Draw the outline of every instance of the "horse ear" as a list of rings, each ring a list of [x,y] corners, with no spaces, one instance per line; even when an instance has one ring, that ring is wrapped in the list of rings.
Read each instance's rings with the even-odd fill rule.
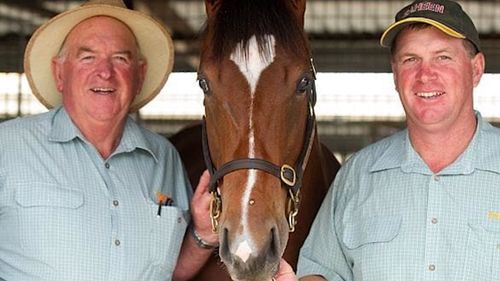
[[[304,26],[304,15],[306,7],[306,0],[292,0],[292,5],[295,10],[297,17],[298,20],[302,27]]]
[[[212,18],[215,15],[219,5],[220,5],[221,0],[205,0],[205,4],[206,12],[208,18]]]

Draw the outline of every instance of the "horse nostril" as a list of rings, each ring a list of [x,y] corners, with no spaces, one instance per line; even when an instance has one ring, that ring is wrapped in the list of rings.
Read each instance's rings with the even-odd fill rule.
[[[280,257],[279,250],[279,238],[278,233],[275,226],[271,230],[271,237],[270,242],[269,251],[268,255],[271,260],[273,260]]]
[[[228,233],[228,229],[226,228],[225,227],[222,231],[222,235],[219,247],[219,255],[225,259],[229,259],[231,257],[229,249]]]

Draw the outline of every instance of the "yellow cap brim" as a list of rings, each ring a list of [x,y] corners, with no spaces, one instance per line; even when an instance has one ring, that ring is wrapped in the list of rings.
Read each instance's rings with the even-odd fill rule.
[[[466,37],[462,34],[437,21],[428,18],[418,17],[411,17],[396,22],[390,25],[384,32],[381,37],[380,41],[380,45],[384,47],[391,47],[392,43],[396,36],[403,27],[408,24],[418,22],[426,23],[431,25],[437,28],[446,34],[456,38],[465,39]]]

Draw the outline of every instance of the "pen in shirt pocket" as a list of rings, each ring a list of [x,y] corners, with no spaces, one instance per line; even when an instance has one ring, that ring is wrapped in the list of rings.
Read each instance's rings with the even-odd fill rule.
[[[156,194],[158,206],[157,216],[160,217],[161,215],[162,206],[170,206],[173,204],[173,200],[171,197],[160,192],[157,192]]]

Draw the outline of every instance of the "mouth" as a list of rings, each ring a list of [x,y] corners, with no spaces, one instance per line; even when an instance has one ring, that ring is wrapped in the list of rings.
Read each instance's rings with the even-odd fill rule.
[[[111,94],[115,92],[115,90],[114,88],[106,87],[94,87],[96,88],[91,88],[91,91],[97,94],[103,95],[107,95]]]
[[[429,92],[417,92],[415,95],[418,97],[426,99],[431,99],[436,98],[445,94],[445,92],[436,91],[433,91]]]

